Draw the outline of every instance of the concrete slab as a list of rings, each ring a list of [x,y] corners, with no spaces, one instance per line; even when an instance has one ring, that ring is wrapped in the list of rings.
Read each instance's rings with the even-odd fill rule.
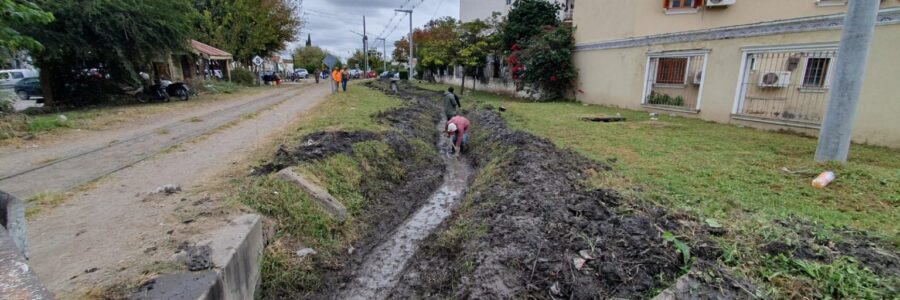
[[[282,170],[277,173],[278,177],[292,183],[310,195],[312,199],[331,215],[339,221],[342,222],[347,219],[347,212],[345,206],[338,201],[323,188],[313,183],[302,175],[293,171],[292,168],[289,167]]]

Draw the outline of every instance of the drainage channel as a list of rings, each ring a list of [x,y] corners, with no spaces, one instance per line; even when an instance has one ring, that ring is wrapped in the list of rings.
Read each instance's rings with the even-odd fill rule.
[[[390,237],[375,248],[366,257],[356,273],[357,275],[344,290],[338,293],[336,299],[385,299],[398,281],[400,274],[411,257],[417,252],[420,242],[426,237],[445,219],[449,216],[454,205],[463,195],[468,186],[469,178],[472,173],[472,169],[464,159],[458,159],[450,155],[447,149],[451,146],[449,139],[443,137],[439,139],[438,147],[446,167],[443,183],[430,197],[426,203],[407,220],[397,228]]]

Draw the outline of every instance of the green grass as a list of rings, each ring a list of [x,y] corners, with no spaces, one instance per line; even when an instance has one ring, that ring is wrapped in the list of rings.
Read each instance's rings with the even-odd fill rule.
[[[364,130],[376,132],[382,132],[389,129],[389,126],[375,121],[371,116],[376,113],[401,105],[401,100],[388,96],[383,93],[353,83],[346,93],[331,95],[328,100],[314,108],[307,113],[308,119],[298,127],[294,137],[298,138],[313,132],[323,130],[342,130],[349,131]]]
[[[572,149],[590,158],[603,162],[614,159],[613,172],[601,172],[588,181],[592,186],[617,189],[629,198],[644,199],[705,220],[709,219],[727,228],[730,233],[719,241],[725,253],[722,259],[739,273],[759,274],[764,257],[757,250],[761,243],[788,234],[772,222],[792,216],[830,228],[844,226],[865,231],[885,239],[896,248],[900,243],[897,222],[900,210],[900,150],[853,144],[848,164],[820,164],[813,161],[816,139],[795,134],[766,131],[694,119],[661,115],[657,121],[651,120],[646,112],[570,102],[536,103],[488,93],[474,92],[461,97],[464,106],[474,103],[507,107],[503,115],[512,128],[524,130],[549,139],[559,146]],[[810,182],[820,171],[835,170],[838,179],[822,190],[811,187]],[[580,117],[617,114],[627,118],[627,122],[613,123],[584,122]],[[832,290],[822,278],[801,274],[793,276],[807,278],[817,292],[827,293]],[[771,281],[776,297],[787,295],[793,286]],[[444,90],[447,86],[424,84],[425,89]],[[779,270],[787,273],[790,269],[783,266]]]

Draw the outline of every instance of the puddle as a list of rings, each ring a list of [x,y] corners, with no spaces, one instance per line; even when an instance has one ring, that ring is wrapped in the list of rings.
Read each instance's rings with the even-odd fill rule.
[[[417,252],[421,241],[426,237],[445,219],[449,216],[454,205],[463,195],[468,183],[472,170],[465,160],[452,157],[448,152],[450,141],[443,135],[438,145],[446,166],[446,170],[443,183],[430,197],[426,203],[407,220],[396,229],[392,235],[369,253],[357,271],[356,276],[335,299],[385,299],[392,289],[398,282],[400,274],[411,257]]]

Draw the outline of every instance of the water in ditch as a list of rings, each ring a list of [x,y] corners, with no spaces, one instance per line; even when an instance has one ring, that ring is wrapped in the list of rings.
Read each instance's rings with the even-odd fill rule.
[[[452,157],[448,150],[450,146],[450,140],[445,137],[441,137],[438,146],[446,167],[443,183],[430,197],[426,203],[407,220],[398,227],[391,236],[375,248],[367,255],[362,264],[356,272],[357,276],[337,295],[336,299],[385,299],[399,279],[401,273],[410,258],[417,252],[420,242],[426,237],[445,219],[449,216],[454,205],[463,195],[473,170],[465,160]],[[439,130],[444,129],[440,126]]]

